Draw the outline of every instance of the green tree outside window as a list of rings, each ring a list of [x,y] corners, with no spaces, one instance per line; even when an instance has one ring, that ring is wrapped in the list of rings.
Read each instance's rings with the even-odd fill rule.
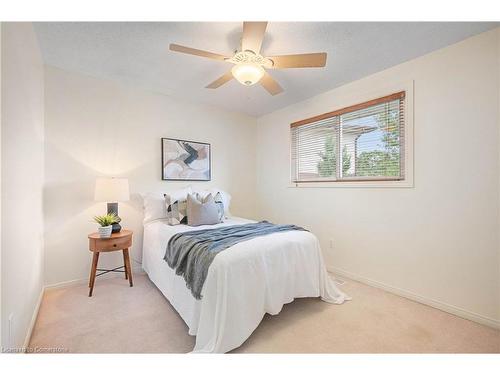
[[[334,139],[332,135],[326,137],[324,151],[319,153],[321,159],[318,163],[318,172],[320,177],[336,177],[336,167],[337,163],[336,154],[336,149]],[[344,175],[350,169],[351,163],[351,157],[347,151],[346,145],[344,146],[342,156],[342,171]]]

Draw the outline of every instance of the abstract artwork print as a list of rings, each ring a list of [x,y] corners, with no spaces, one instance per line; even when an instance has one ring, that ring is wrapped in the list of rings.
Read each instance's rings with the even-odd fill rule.
[[[211,180],[211,155],[210,144],[206,143],[183,140],[167,138],[162,138],[162,180],[206,181]]]

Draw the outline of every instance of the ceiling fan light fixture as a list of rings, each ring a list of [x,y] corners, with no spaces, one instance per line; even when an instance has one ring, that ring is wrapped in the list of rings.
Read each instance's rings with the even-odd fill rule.
[[[235,64],[233,68],[227,71],[221,76],[214,81],[208,84],[205,88],[210,89],[216,89],[230,81],[234,78],[243,85],[250,86],[259,82],[266,91],[273,96],[283,92],[283,88],[279,84],[265,69],[313,68],[318,68],[325,67],[326,63],[327,53],[323,52],[285,55],[279,55],[267,57],[261,55],[261,49],[267,26],[267,22],[244,22],[240,50],[235,50],[233,56],[227,56],[207,51],[175,44],[170,44],[170,50],[176,52],[192,55],[225,62]]]
[[[244,62],[238,64],[233,67],[231,71],[234,77],[242,84],[248,86],[253,85],[258,82],[263,76],[265,72],[261,65],[253,63]]]

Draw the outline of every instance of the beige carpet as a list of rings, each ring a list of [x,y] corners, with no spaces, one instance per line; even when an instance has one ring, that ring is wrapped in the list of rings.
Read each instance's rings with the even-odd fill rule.
[[[331,305],[316,299],[299,299],[285,306],[280,314],[275,316],[266,315],[263,321],[250,338],[234,352],[247,353],[433,353],[500,352],[500,331],[475,323],[360,283],[349,280],[341,288],[352,296],[353,300],[343,305]],[[87,297],[88,289],[85,284],[46,291],[30,344],[31,348],[63,348],[70,352],[99,353],[124,353],[153,352],[176,353],[190,352],[194,345],[194,338],[188,335],[186,326],[178,314],[145,275],[136,275],[134,288],[130,288],[123,278],[97,279],[93,298]]]

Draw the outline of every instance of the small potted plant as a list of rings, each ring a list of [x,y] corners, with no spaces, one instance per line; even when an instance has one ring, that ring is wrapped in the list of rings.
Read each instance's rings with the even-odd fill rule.
[[[112,229],[112,224],[118,221],[116,214],[112,213],[108,213],[108,214],[100,216],[95,216],[93,220],[101,226],[98,228],[98,232],[101,238],[107,238],[111,237]]]

